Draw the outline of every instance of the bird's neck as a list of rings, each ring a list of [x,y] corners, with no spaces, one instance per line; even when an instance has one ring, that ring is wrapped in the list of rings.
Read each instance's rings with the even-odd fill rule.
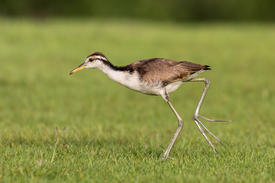
[[[121,84],[122,84],[123,80],[124,81],[128,74],[130,74],[132,72],[131,69],[127,68],[127,66],[123,66],[121,67],[115,66],[111,63],[108,61],[106,62],[101,62],[103,63],[99,65],[98,68],[100,70],[104,73],[109,76],[109,78]]]

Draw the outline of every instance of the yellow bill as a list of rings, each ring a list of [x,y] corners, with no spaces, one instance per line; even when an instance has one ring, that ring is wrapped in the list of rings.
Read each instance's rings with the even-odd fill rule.
[[[85,64],[84,63],[82,64],[76,68],[71,71],[70,74],[70,75],[75,73],[85,68]]]

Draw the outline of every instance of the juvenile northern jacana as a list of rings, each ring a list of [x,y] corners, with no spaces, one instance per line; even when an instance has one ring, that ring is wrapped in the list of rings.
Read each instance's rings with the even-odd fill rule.
[[[184,123],[170,101],[169,94],[174,91],[184,82],[205,82],[205,87],[196,109],[192,118],[207,141],[211,146],[215,153],[217,153],[215,147],[204,132],[203,128],[221,144],[224,146],[219,139],[206,128],[198,118],[199,117],[211,122],[228,122],[224,120],[212,120],[199,115],[199,112],[208,89],[210,85],[210,80],[207,78],[193,78],[206,70],[211,70],[209,65],[201,65],[185,61],[179,62],[162,58],[155,58],[137,61],[125,66],[114,66],[105,56],[105,55],[99,52],[95,52],[87,57],[82,64],[69,73],[72,74],[86,68],[95,68],[100,70],[107,74],[110,78],[118,83],[123,85],[132,90],[150,95],[160,95],[168,103],[178,120],[178,127],[168,147],[163,155],[164,159],[168,158],[170,151],[180,132]]]

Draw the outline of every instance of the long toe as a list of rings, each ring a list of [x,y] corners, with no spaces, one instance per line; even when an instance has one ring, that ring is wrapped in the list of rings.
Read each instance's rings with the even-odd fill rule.
[[[236,120],[220,120],[210,119],[200,115],[197,116],[199,117],[206,120],[210,122],[232,122]]]

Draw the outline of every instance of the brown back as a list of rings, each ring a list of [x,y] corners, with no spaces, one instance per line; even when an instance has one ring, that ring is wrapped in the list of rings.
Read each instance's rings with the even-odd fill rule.
[[[161,81],[165,84],[168,84],[176,81],[181,80],[191,75],[192,74],[201,70],[210,70],[209,66],[207,65],[202,65],[184,61],[179,62],[167,59],[159,58],[152,58],[154,59],[150,59],[138,61],[128,65],[128,67],[132,68],[140,73],[141,77],[141,79],[145,82],[152,83],[156,82]]]

